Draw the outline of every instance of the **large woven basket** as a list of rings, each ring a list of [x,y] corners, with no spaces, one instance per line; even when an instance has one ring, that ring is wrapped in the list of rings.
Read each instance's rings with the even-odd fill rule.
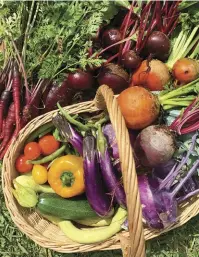
[[[64,107],[71,114],[75,114],[87,112],[91,113],[100,110],[107,109],[110,116],[110,119],[115,131],[119,149],[119,153],[123,175],[124,184],[127,200],[129,228],[129,232],[123,232],[102,243],[89,245],[85,245],[76,243],[67,238],[56,225],[49,222],[40,216],[35,211],[25,209],[20,207],[15,200],[11,192],[12,181],[17,175],[14,164],[17,157],[22,149],[27,138],[33,131],[42,125],[51,121],[52,117],[57,113],[57,110],[38,117],[31,121],[19,134],[17,138],[10,147],[4,158],[2,174],[3,189],[6,205],[14,222],[22,232],[38,244],[43,247],[49,248],[58,252],[68,253],[75,252],[84,252],[100,250],[123,249],[123,255],[131,257],[145,257],[145,241],[182,225],[199,213],[199,200],[197,196],[192,198],[190,201],[180,205],[178,218],[176,223],[164,230],[159,231],[143,227],[140,200],[137,182],[137,178],[133,156],[133,152],[130,144],[128,131],[126,127],[115,97],[114,96],[112,90],[105,85],[99,88],[94,101],[86,102]]]

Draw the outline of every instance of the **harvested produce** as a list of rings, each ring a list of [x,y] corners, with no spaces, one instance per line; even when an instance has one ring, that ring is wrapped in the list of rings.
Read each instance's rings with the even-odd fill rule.
[[[177,132],[179,135],[186,134],[196,131],[199,129],[198,113],[199,113],[198,105],[199,97],[198,97],[186,108],[185,109],[183,113],[178,115],[170,125],[170,129]]]
[[[28,187],[24,187],[24,186],[20,184],[15,181],[14,182],[14,190],[12,187],[12,192],[14,196],[18,202],[22,207],[31,208],[35,207],[38,201],[38,197],[36,193],[33,189]]]
[[[168,37],[163,32],[159,31],[153,31],[147,39],[145,47],[147,50],[148,55],[150,55],[154,58],[156,58],[163,61],[168,58],[170,49],[170,41]]]
[[[118,29],[112,28],[110,29],[105,30],[102,36],[102,41],[103,47],[107,47],[114,44],[119,42],[120,40],[121,42],[122,36],[121,32]],[[109,49],[112,53],[116,53],[119,49],[119,44]]]
[[[18,203],[25,208],[32,208],[41,215],[60,227],[64,234],[76,242],[84,244],[100,243],[114,235],[122,229],[128,229],[126,198],[123,182],[123,171],[115,132],[111,123],[115,124],[115,116],[106,112],[112,108],[109,96],[105,93],[104,98],[108,101],[107,110],[102,111],[94,107],[94,103],[88,102],[79,106],[79,102],[93,100],[99,85],[108,85],[114,93],[117,100],[128,129],[130,142],[134,151],[132,152],[136,167],[144,222],[146,226],[155,229],[164,229],[176,223],[181,204],[199,193],[199,162],[198,158],[199,148],[199,67],[198,2],[176,1],[130,1],[126,0],[106,1],[72,1],[63,2],[51,1],[35,1],[11,4],[3,1],[1,11],[1,37],[5,46],[0,54],[0,157],[2,159],[8,148],[16,138],[21,128],[34,118],[42,114],[48,118],[47,112],[59,109],[51,114],[52,119],[38,128],[30,134],[16,158],[15,169],[19,174],[13,181],[12,192]],[[125,147],[120,150],[120,155],[125,156]],[[64,106],[75,104],[72,109]],[[122,128],[123,123],[117,125]],[[88,227],[82,229],[80,225]],[[96,229],[90,227],[102,227]]]
[[[133,129],[142,129],[153,123],[158,117],[160,109],[159,101],[158,101],[157,97],[150,92],[144,88],[142,87],[134,86],[136,87],[131,87],[125,90],[121,93],[120,94],[118,98],[118,103],[120,107],[122,113],[125,119],[127,127]]]
[[[102,227],[110,225],[110,224],[112,220],[112,218],[103,218],[103,219],[100,217],[95,217],[97,218],[92,218],[80,220],[75,220],[76,223],[87,226],[92,227]]]
[[[199,166],[199,161],[197,160],[194,162],[192,167],[188,171],[185,176],[179,179],[177,178],[184,164],[186,163],[193,149],[194,145],[196,141],[197,133],[192,138],[192,144],[189,150],[186,155],[186,157],[181,159],[180,163],[176,163],[165,178],[161,180],[154,176],[150,175],[142,175],[138,176],[138,182],[140,193],[141,198],[141,202],[143,206],[143,216],[149,226],[156,229],[161,229],[166,227],[175,222],[177,217],[177,206],[179,198],[177,196],[180,191],[190,178],[196,173]],[[198,193],[198,190],[194,190],[191,194],[188,192],[188,197]],[[174,187],[173,184],[176,179],[177,179],[177,184],[176,182]]]
[[[62,145],[60,148],[51,154],[42,158],[43,159],[33,160],[34,161],[29,161],[29,163],[34,164],[44,164],[49,162],[52,161],[58,157],[63,153],[64,153],[65,149],[66,149],[66,145]]]
[[[66,118],[61,115],[57,114],[52,120],[53,123],[58,130],[62,138],[68,142],[82,155],[83,151],[83,140],[81,135],[71,126],[69,122],[67,122]]]
[[[106,240],[110,238],[117,233],[122,229],[121,226],[125,220],[127,215],[127,211],[121,208],[119,208],[116,213],[111,222],[110,225],[101,228],[95,229],[96,228],[92,228],[85,230],[79,229],[73,225],[71,221],[62,220],[52,216],[47,215],[43,216],[45,217],[50,221],[55,224],[58,225],[67,237],[76,242],[83,244],[91,244],[101,242]]]
[[[199,77],[199,62],[196,60],[187,58],[184,58],[177,60],[173,66],[172,72],[175,79],[176,78],[179,82],[184,83],[188,83],[195,80]]]
[[[54,216],[62,219],[73,220],[83,219],[94,218],[98,217],[96,213],[93,211],[88,202],[84,197],[79,197],[81,196],[71,198],[69,199],[65,199],[55,194],[43,193],[42,192],[39,197],[37,205],[37,208],[41,214]]]
[[[101,68],[97,78],[98,80],[99,85],[103,85],[103,84],[107,85],[112,88],[115,94],[117,94],[119,93],[126,88],[127,88],[129,81],[129,75],[121,66],[111,63],[105,65]]]
[[[32,176],[35,182],[40,185],[43,184],[45,184],[48,180],[48,174],[47,170],[44,166],[40,165],[34,165],[32,171]]]
[[[108,190],[108,192],[122,208],[126,208],[126,198],[123,186],[122,185],[118,179],[114,171],[114,169],[108,150],[106,138],[103,135],[101,126],[99,125],[97,137],[97,147],[99,155],[99,161],[101,169],[101,172],[103,176],[104,180],[104,182]]]
[[[122,57],[121,62],[123,66],[127,69],[137,69],[141,64],[142,60],[135,51],[131,50],[127,51],[122,55]]]
[[[142,86],[152,91],[160,91],[164,89],[164,88],[170,80],[170,76],[169,71],[167,67],[164,63],[159,60],[153,60],[149,61],[145,60],[135,72],[132,76],[131,86]]]
[[[67,237],[76,242],[83,244],[91,244],[95,243],[102,242],[110,238],[121,230],[121,226],[126,218],[127,213],[125,209],[119,208],[114,216],[110,225],[103,228],[96,229],[82,230],[77,228],[69,221],[59,221],[58,225]]]
[[[13,180],[13,183],[15,183],[15,181],[19,184],[25,187],[31,188],[32,189],[37,193],[55,193],[53,189],[48,185],[41,185],[37,184],[33,178],[32,173],[27,173],[23,175],[21,175],[17,177]]]
[[[67,77],[67,82],[69,86],[73,89],[78,90],[82,90],[91,89],[93,87],[94,83],[94,79],[91,73],[83,71],[84,70],[78,70],[73,73],[69,73]],[[62,103],[62,104],[66,105],[68,104]],[[62,95],[63,97],[63,94]]]
[[[175,142],[175,138],[171,131],[166,126],[152,125],[153,126],[149,126],[141,131],[139,135],[137,137],[134,146],[135,153],[137,157],[142,164],[143,165],[149,167],[154,167],[164,163],[167,163],[172,157],[176,149]]]
[[[32,164],[28,162],[28,158],[24,155],[20,155],[17,159],[15,163],[16,170],[21,173],[31,172],[29,171],[31,171],[33,166]]]
[[[94,136],[88,136],[84,138],[83,143],[84,171],[84,176],[85,188],[86,194],[88,201],[92,208],[99,216],[104,217],[109,217],[113,215],[114,210],[112,206],[111,196],[109,195],[107,189],[106,191],[105,185],[102,179],[103,174],[101,174],[99,165],[98,161],[99,155],[97,151],[96,140]]]
[[[72,155],[66,155],[55,159],[50,168],[48,174],[48,181],[53,190],[59,195],[65,198],[69,198],[83,193],[85,191],[85,187],[83,173],[83,159],[80,157]]]
[[[41,150],[40,145],[36,142],[31,142],[27,144],[26,145],[24,148],[24,154],[28,159],[29,160],[33,160],[39,158],[41,154]]]
[[[42,154],[45,155],[49,155],[56,151],[56,149],[57,151],[60,145],[59,141],[58,141],[54,138],[55,137],[51,135],[47,135],[45,136],[44,137],[40,138],[38,143],[41,149]]]

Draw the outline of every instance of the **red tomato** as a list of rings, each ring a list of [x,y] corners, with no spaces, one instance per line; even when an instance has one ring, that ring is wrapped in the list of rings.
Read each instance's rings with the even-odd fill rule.
[[[45,155],[49,155],[56,151],[59,148],[60,142],[55,139],[54,136],[50,135],[46,135],[42,137],[39,141],[40,142],[38,142],[41,149],[42,154]]]
[[[28,158],[24,155],[20,155],[17,159],[15,163],[16,170],[21,173],[26,173],[31,171],[33,166],[33,165],[28,163],[27,160],[28,162]]]
[[[38,143],[34,142],[31,142],[27,144],[24,149],[24,154],[29,160],[33,160],[38,158],[41,154],[41,149]]]

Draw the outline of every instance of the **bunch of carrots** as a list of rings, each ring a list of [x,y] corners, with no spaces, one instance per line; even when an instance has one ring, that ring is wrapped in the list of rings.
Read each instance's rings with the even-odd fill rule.
[[[3,159],[4,156],[13,139],[17,136],[20,130],[31,120],[39,115],[55,109],[57,102],[59,102],[65,105],[70,104],[72,97],[73,93],[70,87],[68,87],[66,81],[65,81],[59,86],[46,79],[42,79],[38,80],[37,84],[30,87],[22,78],[20,70],[21,70],[21,66],[15,61],[9,61],[5,68],[0,74],[0,141],[1,139],[0,148],[0,159]]]

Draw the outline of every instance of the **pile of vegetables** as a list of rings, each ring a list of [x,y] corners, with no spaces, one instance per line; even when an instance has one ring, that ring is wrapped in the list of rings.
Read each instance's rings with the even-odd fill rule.
[[[170,90],[172,85],[179,86],[198,80],[199,68],[197,59],[198,53],[198,24],[197,1],[191,3],[184,1],[126,1],[112,1],[104,0],[99,2],[87,1],[53,2],[39,1],[33,1],[17,3],[2,2],[0,28],[0,87],[0,136],[2,140],[0,148],[0,159],[2,159],[9,146],[24,126],[35,117],[57,108],[57,101],[64,106],[87,100],[92,100],[98,87],[102,84],[107,84],[117,94],[130,86],[141,86],[152,91],[162,91],[166,88]],[[178,99],[179,94],[165,100],[162,104],[164,109],[170,109],[176,106],[188,106],[195,97],[195,83],[192,91],[187,91]]]
[[[23,150],[16,160],[15,168],[21,174],[13,180],[13,194],[20,205],[27,208],[33,208],[45,218],[58,225],[67,236],[76,242],[89,244],[104,241],[122,229],[128,229],[126,198],[123,186],[119,155],[115,134],[106,112],[77,114],[72,116],[61,107],[93,98],[97,89],[101,84],[107,84],[118,95],[117,100],[127,126],[136,164],[143,214],[144,225],[156,229],[164,229],[177,221],[179,205],[199,193],[198,167],[199,141],[198,131],[199,127],[199,66],[198,1],[116,1],[112,2],[104,0],[99,2],[87,1],[53,2],[23,2],[11,7],[9,3],[4,3],[1,13],[4,18],[0,23],[2,38],[1,50],[2,70],[0,76],[0,129],[1,135],[0,158],[2,158],[13,139],[28,122],[39,115],[58,108],[59,110],[50,123],[45,124],[29,136]],[[82,229],[81,225],[89,226],[87,230]],[[97,230],[90,227],[103,226]]]
[[[17,177],[13,181],[13,193],[19,204],[24,207],[29,208],[36,208],[37,211],[46,218],[56,221],[66,235],[70,238],[78,242],[87,243],[99,242],[110,237],[121,230],[121,226],[125,220],[127,215],[126,206],[126,199],[121,177],[121,172],[114,163],[119,159],[114,159],[113,155],[109,150],[115,138],[114,132],[106,113],[97,114],[91,117],[85,116],[86,123],[81,123],[82,117],[71,116],[58,104],[60,111],[52,120],[52,122],[44,125],[30,135],[25,144],[22,154],[16,159],[15,168],[21,175]],[[78,229],[71,221],[82,225],[93,226],[107,226],[98,231],[93,230],[87,231],[79,230],[81,234],[75,233]],[[117,145],[114,150],[118,152]],[[91,232],[90,236],[86,235]]]

